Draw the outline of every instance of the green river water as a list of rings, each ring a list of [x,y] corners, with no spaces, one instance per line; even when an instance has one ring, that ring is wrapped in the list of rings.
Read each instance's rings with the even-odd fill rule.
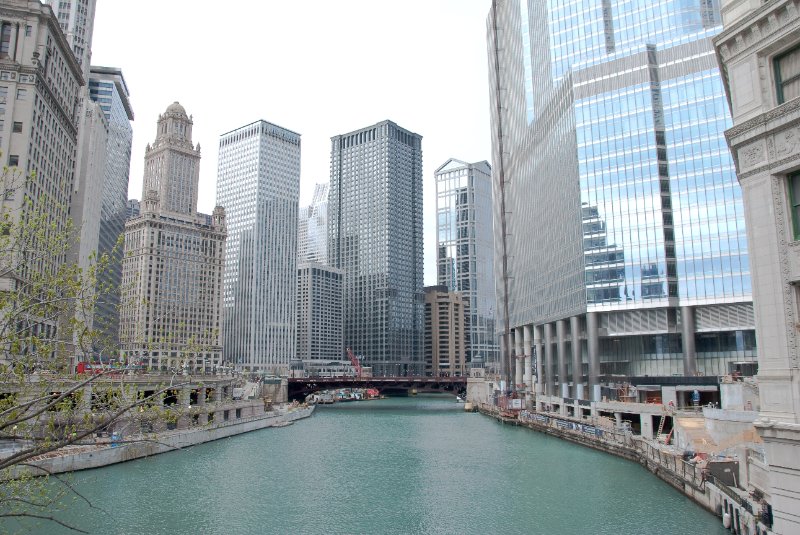
[[[721,521],[634,463],[514,426],[505,425],[482,415],[464,413],[452,396],[421,396],[319,406],[313,416],[288,427],[262,430],[150,458],[74,474],[70,479],[77,490],[103,511],[93,509],[72,497],[56,515],[60,519],[96,534],[351,534],[722,534]],[[55,534],[72,533],[51,523],[0,524],[0,532]]]

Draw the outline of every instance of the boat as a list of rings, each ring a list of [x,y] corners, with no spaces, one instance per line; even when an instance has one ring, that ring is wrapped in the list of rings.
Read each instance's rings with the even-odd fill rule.
[[[293,421],[281,421],[272,425],[271,427],[285,427],[293,424]]]
[[[465,399],[460,396],[457,396],[456,398],[456,402],[459,403],[465,403]]]

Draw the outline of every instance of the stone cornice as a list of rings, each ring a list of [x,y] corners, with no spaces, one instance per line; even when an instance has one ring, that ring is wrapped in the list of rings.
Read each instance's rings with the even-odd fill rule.
[[[726,63],[731,58],[748,52],[750,48],[757,46],[763,46],[767,40],[767,37],[779,33],[790,33],[792,25],[800,23],[800,0],[780,0],[766,3],[762,6],[724,30],[714,39],[720,58]]]
[[[735,139],[752,130],[758,129],[762,130],[761,134],[766,135],[765,131],[768,127],[769,123],[782,117],[789,115],[793,112],[800,110],[800,96],[772,109],[765,113],[744,122],[736,125],[725,131],[726,140],[732,147],[741,143]]]

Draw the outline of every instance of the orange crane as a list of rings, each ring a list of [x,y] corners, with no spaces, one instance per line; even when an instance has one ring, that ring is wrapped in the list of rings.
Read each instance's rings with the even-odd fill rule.
[[[346,350],[347,354],[356,373],[356,377],[361,377],[362,373],[362,368],[358,359],[349,347]]]

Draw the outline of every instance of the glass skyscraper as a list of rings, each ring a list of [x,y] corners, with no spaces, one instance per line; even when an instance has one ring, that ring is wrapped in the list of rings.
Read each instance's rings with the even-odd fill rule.
[[[728,374],[736,364],[756,360],[749,266],[741,194],[723,133],[731,124],[711,38],[721,31],[718,2],[705,0],[606,0],[589,3],[580,0],[514,1],[494,2],[488,20],[489,66],[492,106],[498,260],[507,262],[507,289],[498,284],[498,297],[507,301],[515,354],[536,355],[537,388],[544,393],[583,398],[586,381],[593,395],[599,395],[599,385],[629,377]]]
[[[119,313],[119,286],[121,282],[121,247],[116,247],[123,232],[128,212],[128,191],[133,129],[130,123],[134,118],[128,91],[121,69],[92,66],[89,81],[89,97],[99,104],[108,122],[108,135],[106,143],[105,176],[102,195],[99,228],[98,257],[108,253],[113,258],[108,268],[99,275],[100,297],[95,307],[94,328],[102,330],[104,337],[114,346],[118,345]]]
[[[298,219],[298,264],[307,263],[319,263],[323,265],[328,265],[327,249],[328,229],[328,205],[329,183],[316,184],[312,201],[309,206],[300,208]]]
[[[470,163],[450,158],[435,172],[437,199],[437,283],[446,287],[452,292],[459,292],[468,303],[469,320],[467,324],[469,362],[474,357],[481,356],[486,363],[496,363],[498,356],[498,347],[495,330],[495,315],[496,311],[492,217],[492,196],[491,167],[486,161]]]
[[[262,120],[243,126],[220,137],[217,185],[217,203],[225,207],[228,235],[226,247],[224,283],[224,359],[244,369],[278,375],[288,371],[290,362],[295,356],[296,344],[297,229],[300,173],[301,140],[299,134]]]
[[[375,375],[408,375],[422,373],[422,341],[424,316],[422,198],[423,193],[421,137],[388,120],[368,127],[332,138],[331,175],[328,209],[328,258],[331,265],[343,271],[344,342],[361,360],[362,365],[372,367]]]

